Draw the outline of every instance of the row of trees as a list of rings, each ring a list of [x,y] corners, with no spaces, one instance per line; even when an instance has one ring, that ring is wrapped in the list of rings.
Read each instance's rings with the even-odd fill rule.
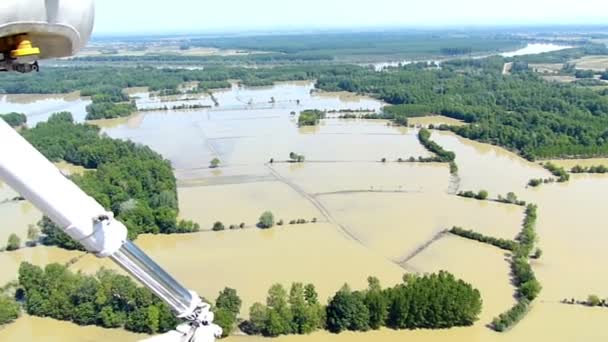
[[[0,114],[0,119],[2,119],[10,126],[14,128],[22,126],[26,124],[27,122],[27,117],[25,114],[13,112],[12,113],[4,114]]]
[[[178,322],[174,315],[167,306],[148,290],[142,287],[138,287],[128,276],[123,276],[107,270],[99,270],[95,276],[71,273],[65,266],[57,264],[47,265],[44,269],[27,263],[22,263],[19,270],[19,283],[22,289],[16,296],[24,300],[24,307],[28,314],[38,316],[73,322],[80,325],[97,325],[108,328],[123,328],[130,331],[153,334],[160,333],[174,329]]]
[[[319,303],[317,294],[313,285],[293,284],[289,296],[281,285],[274,285],[269,291],[266,306],[256,302],[250,309],[250,320],[244,324],[245,331],[251,334],[261,334],[267,336],[276,336],[290,334],[305,334],[324,328],[334,333],[345,331],[365,331],[387,327],[395,329],[439,329],[457,326],[468,326],[476,322],[482,303],[479,291],[463,281],[455,279],[453,275],[446,272],[421,276],[413,275],[405,275],[404,283],[383,290],[378,279],[371,276],[368,280],[368,289],[361,291],[353,291],[347,284],[330,299],[326,308]]]
[[[445,150],[438,144],[430,139],[431,135],[430,131],[424,128],[421,128],[418,135],[419,140],[422,145],[428,150],[435,154],[437,156],[434,158],[430,158],[431,161],[446,162],[450,163],[455,161],[456,156],[454,152]]]
[[[586,167],[581,166],[579,165],[575,165],[571,170],[572,173],[592,173],[601,174],[608,173],[608,167],[601,165]]]
[[[516,241],[486,236],[482,234],[475,232],[471,230],[466,230],[462,228],[458,227],[453,227],[450,231],[450,233],[464,238],[492,245],[501,249],[509,251],[513,251],[517,248],[518,244]]]
[[[479,200],[484,200],[488,199],[489,194],[488,191],[484,190],[480,190],[480,191],[476,193],[472,191],[460,191],[457,195],[461,197],[468,198],[473,198]]]
[[[534,301],[542,289],[541,284],[536,278],[529,261],[535,245],[537,238],[535,227],[537,219],[537,205],[529,204],[526,209],[523,228],[517,239],[518,245],[512,253],[511,268],[518,291],[517,295],[518,303],[508,311],[500,315],[493,320],[492,325],[493,329],[501,332],[509,329],[520,321],[525,316],[532,301]],[[534,257],[540,257],[541,252],[538,248]]]
[[[117,140],[99,135],[99,128],[84,124],[75,124],[70,113],[56,113],[47,122],[38,124],[35,128],[23,131],[23,136],[48,158],[54,161],[64,160],[70,163],[95,170],[72,176],[72,180],[107,209],[112,211],[128,228],[130,239],[142,233],[177,233],[198,231],[201,227],[190,221],[177,221],[178,207],[176,181],[169,161],[147,147],[127,141]],[[46,236],[44,242],[70,249],[81,248],[48,219],[44,218],[40,224],[42,231]]]

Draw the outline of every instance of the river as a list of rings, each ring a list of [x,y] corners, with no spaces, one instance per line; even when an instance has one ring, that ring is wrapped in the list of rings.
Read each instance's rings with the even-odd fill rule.
[[[601,271],[600,260],[607,260],[608,214],[603,208],[603,194],[608,192],[608,175],[575,175],[569,183],[544,185],[537,189],[526,188],[528,179],[549,176],[542,167],[499,147],[477,143],[446,132],[433,131],[432,139],[457,154],[459,178],[452,177],[444,164],[399,163],[396,159],[428,155],[416,139],[416,128],[398,128],[381,121],[326,119],[316,128],[298,129],[290,112],[307,108],[336,109],[379,109],[383,104],[372,99],[345,94],[311,93],[312,83],[289,83],[261,89],[233,88],[217,95],[220,105],[211,109],[142,113],[118,120],[97,122],[106,134],[148,144],[171,160],[176,169],[181,216],[199,221],[205,231],[197,234],[141,237],[136,242],[172,274],[205,297],[212,299],[226,286],[236,288],[244,301],[242,316],[246,318],[250,304],[264,300],[267,289],[276,282],[288,285],[294,281],[315,283],[323,301],[348,281],[354,288],[363,288],[367,277],[374,274],[387,286],[397,283],[405,272],[449,271],[480,289],[485,304],[479,321],[474,327],[435,331],[389,331],[335,335],[320,332],[309,336],[280,337],[276,341],[375,341],[390,342],[409,340],[424,342],[461,341],[606,341],[608,334],[604,329],[608,310],[558,304],[564,298],[584,299],[591,293],[607,296],[608,275]],[[465,199],[451,195],[455,189],[477,191],[485,188],[493,199],[513,190],[521,199],[539,204],[538,230],[543,257],[533,265],[544,289],[528,316],[511,331],[499,335],[486,327],[493,317],[509,308],[514,302],[507,257],[502,250],[438,233],[455,225],[498,237],[512,238],[521,230],[523,207]],[[141,337],[121,331],[78,327],[72,324],[26,316],[0,331],[0,341],[30,340],[47,341],[135,341]],[[103,266],[115,268],[108,260],[100,261],[90,255],[42,247],[0,254],[1,282],[13,280],[21,260],[43,265],[49,262],[66,262],[78,257],[71,269],[91,273]],[[286,222],[301,218],[318,223],[285,226],[263,231],[253,228],[260,214],[267,209]],[[0,218],[3,227],[17,225],[25,203],[10,206]],[[216,232],[207,231],[217,219],[227,225],[245,223],[247,229]],[[306,155],[308,162],[301,164],[282,163],[291,151]],[[227,341],[257,342],[263,339],[256,337],[230,337]],[[223,161],[219,169],[210,169],[208,163],[214,156]],[[420,125],[439,124],[444,118],[426,118]],[[151,101],[140,89],[137,101]],[[11,191],[0,185],[0,194],[11,196]]]
[[[573,46],[560,45],[549,43],[528,43],[525,47],[512,51],[497,53],[484,54],[475,56],[472,57],[476,59],[485,58],[492,56],[512,57],[550,52],[571,48]],[[445,59],[421,60],[412,60],[390,61],[373,64],[374,69],[377,71],[381,71],[387,68],[421,62],[432,63],[439,65],[444,61],[451,58],[443,58]],[[454,57],[457,58],[463,58],[467,56]]]

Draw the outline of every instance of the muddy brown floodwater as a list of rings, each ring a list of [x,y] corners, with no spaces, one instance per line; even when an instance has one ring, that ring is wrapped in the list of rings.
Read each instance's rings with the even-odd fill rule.
[[[386,287],[399,282],[404,272],[432,272],[448,270],[480,290],[485,304],[479,321],[472,327],[444,330],[390,331],[334,335],[321,332],[306,336],[277,337],[277,342],[403,341],[432,342],[573,341],[598,342],[608,340],[608,310],[558,304],[564,298],[584,299],[590,294],[608,297],[608,275],[602,271],[603,261],[608,260],[605,195],[608,191],[608,175],[574,175],[569,183],[544,185],[534,190],[526,187],[528,179],[551,176],[540,166],[501,148],[474,142],[447,132],[433,131],[432,139],[457,155],[458,177],[451,176],[447,164],[396,163],[396,159],[429,155],[416,139],[417,129],[392,127],[384,121],[326,119],[317,127],[297,128],[297,112],[310,108],[333,110],[377,110],[384,105],[376,100],[345,93],[318,93],[310,82],[296,82],[261,88],[238,87],[213,92],[219,106],[206,94],[195,99],[150,97],[143,88],[130,91],[141,104],[213,103],[210,109],[140,113],[132,117],[94,122],[108,135],[147,144],[173,162],[178,183],[181,217],[196,220],[207,230],[218,219],[227,226],[244,222],[249,229],[168,236],[141,236],[137,243],[186,286],[213,300],[226,285],[237,289],[244,302],[241,316],[246,317],[251,303],[264,300],[266,292],[273,283],[314,282],[324,300],[347,282],[354,288],[364,288],[367,276],[377,275]],[[498,334],[485,327],[493,317],[513,306],[515,290],[510,281],[508,256],[500,249],[440,233],[456,225],[492,236],[513,239],[522,228],[523,207],[455,197],[455,190],[488,190],[492,199],[513,191],[522,199],[539,205],[538,234],[543,257],[532,264],[544,290],[523,321],[508,333]],[[0,331],[0,341],[137,341],[140,336],[117,330],[108,330],[25,316]],[[20,261],[30,261],[40,265],[71,260],[83,254],[42,247],[0,254],[1,283],[15,279]],[[35,219],[34,209],[26,210],[19,204],[0,205],[2,235]],[[264,231],[252,227],[264,210],[271,210],[279,220],[318,218],[317,224],[289,225]],[[92,273],[104,266],[116,269],[110,262],[85,255],[70,268]],[[414,119],[415,126],[455,122],[441,117]],[[307,162],[299,164],[284,163],[290,151],[306,155]],[[563,166],[605,164],[605,160],[557,162]],[[23,108],[42,113],[56,98]],[[268,340],[257,337],[235,336],[226,341],[255,342]],[[15,194],[0,183],[0,199]],[[222,162],[218,169],[209,168],[209,161],[217,156]]]

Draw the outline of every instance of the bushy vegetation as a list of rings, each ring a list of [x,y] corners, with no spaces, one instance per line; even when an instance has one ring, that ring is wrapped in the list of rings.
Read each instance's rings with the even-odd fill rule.
[[[453,227],[450,231],[450,233],[464,238],[492,245],[499,248],[509,251],[513,251],[517,248],[518,244],[516,241],[499,238],[490,237],[470,230],[466,230],[462,228],[458,227]]]
[[[9,236],[6,248],[7,251],[13,251],[18,250],[21,246],[21,239],[14,233]]]
[[[238,295],[236,290],[231,288],[225,288],[219,295],[216,301],[214,311],[215,316],[214,323],[220,326],[223,330],[223,337],[227,337],[235,330],[239,313],[241,309],[242,301]]]
[[[259,303],[253,305],[250,310],[250,320],[244,325],[246,333],[273,336],[292,334],[305,334],[324,328],[334,333],[345,331],[365,331],[387,327],[395,329],[437,329],[471,325],[476,321],[482,305],[480,294],[468,284],[455,278],[447,272],[423,276],[407,275],[404,279],[404,283],[388,289],[382,289],[377,278],[370,277],[368,281],[369,285],[365,291],[352,291],[347,284],[331,298],[325,309],[320,304],[313,285],[293,284],[289,296],[281,285],[274,285],[269,292],[266,306]]]
[[[127,141],[117,140],[101,136],[97,127],[84,124],[74,124],[70,113],[53,114],[47,123],[39,123],[37,127],[23,132],[24,137],[48,158],[54,161],[64,160],[70,163],[95,170],[72,176],[72,180],[107,209],[112,211],[128,228],[130,239],[142,233],[180,233],[196,231],[200,228],[197,224],[187,221],[177,222],[178,206],[175,180],[170,163],[161,156],[147,147]],[[55,244],[68,249],[80,248],[69,237],[55,227],[50,220],[42,220],[41,228],[46,236],[44,243]]]
[[[272,212],[266,211],[260,216],[258,224],[258,227],[265,229],[272,228],[275,224],[275,220],[274,216]]]
[[[567,172],[563,167],[560,167],[550,162],[548,162],[543,164],[544,168],[551,172],[554,176],[558,177],[557,180],[559,182],[565,182],[569,181],[570,177],[570,176]]]
[[[178,322],[174,315],[167,306],[148,290],[138,286],[127,276],[123,276],[107,270],[99,270],[95,276],[73,273],[64,266],[57,264],[47,265],[44,269],[27,263],[22,263],[19,272],[19,283],[23,289],[25,298],[24,307],[28,314],[43,317],[48,317],[60,320],[73,322],[80,325],[96,325],[108,328],[123,328],[133,332],[153,334],[160,333],[174,329]]]
[[[118,103],[110,101],[107,97],[101,96],[94,96],[91,104],[86,107],[86,120],[110,119],[129,116],[138,110],[134,102],[124,102]]]
[[[421,128],[418,135],[418,138],[421,144],[428,150],[436,155],[435,157],[426,160],[429,160],[427,161],[447,162],[449,163],[454,161],[456,156],[454,152],[444,150],[441,146],[430,139],[431,135],[430,131],[424,128]]]
[[[590,173],[601,174],[608,173],[608,167],[601,165],[587,167],[583,167],[579,165],[575,165],[571,170],[572,173]]]
[[[326,115],[324,111],[318,110],[305,110],[301,112],[298,118],[298,124],[300,127],[307,126],[314,126],[318,124],[319,123],[321,119],[325,118]]]
[[[0,327],[6,324],[12,323],[19,317],[21,312],[21,308],[19,304],[15,299],[8,296],[6,294],[0,293]]]
[[[27,122],[27,117],[25,114],[12,112],[13,113],[4,114],[0,114],[0,119],[3,119],[9,126],[13,127],[13,128],[22,126],[26,124]]]

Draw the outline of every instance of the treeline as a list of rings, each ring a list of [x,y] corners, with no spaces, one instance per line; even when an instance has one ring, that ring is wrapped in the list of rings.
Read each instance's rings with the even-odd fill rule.
[[[293,284],[289,295],[281,285],[274,285],[269,291],[266,304],[256,303],[250,308],[250,318],[243,326],[245,333],[258,334],[271,337],[292,334],[307,334],[322,328],[334,333],[346,331],[362,331],[375,330],[385,327],[396,329],[442,329],[459,326],[471,326],[478,318],[482,304],[480,293],[470,285],[446,272],[435,274],[421,276],[413,275],[406,275],[403,283],[391,288],[382,289],[379,280],[370,276],[368,289],[361,291],[353,291],[347,284],[333,296],[324,308],[320,303],[313,285]]]
[[[451,56],[453,56],[471,54],[473,50],[471,47],[448,47],[444,48],[441,48],[441,54]]]
[[[25,114],[13,112],[12,113],[4,114],[0,114],[0,119],[2,119],[10,126],[14,128],[22,126],[26,124],[27,122],[27,117]]]
[[[64,160],[70,163],[94,170],[86,172],[82,175],[73,175],[71,179],[88,194],[94,198],[104,207],[114,212],[115,216],[127,226],[130,239],[142,233],[177,233],[190,232],[199,230],[198,224],[187,221],[177,222],[178,206],[175,178],[169,161],[147,147],[132,142],[113,139],[99,135],[99,127],[82,124],[75,124],[70,113],[63,112],[52,115],[46,123],[39,123],[36,128],[25,130],[22,135],[48,158],[54,161]],[[48,244],[55,244],[68,249],[81,248],[47,219],[43,219],[41,226],[46,237],[44,241]]]
[[[69,271],[66,266],[55,264],[47,265],[44,269],[27,263],[22,263],[19,270],[19,283],[22,289],[18,295],[23,301],[26,312],[30,315],[51,318],[64,321],[70,321],[80,325],[96,325],[108,328],[123,328],[130,331],[150,334],[161,333],[174,329],[178,322],[174,315],[167,306],[150,291],[142,287],[138,287],[130,277],[117,274],[111,271],[103,270],[98,271],[95,276],[86,275]]]
[[[424,128],[421,128],[418,134],[418,138],[421,144],[428,150],[436,155],[435,157],[428,159],[428,161],[445,162],[454,162],[456,157],[455,153],[451,151],[444,150],[441,146],[430,139],[431,135],[430,131]]]
[[[136,56],[130,55],[119,55],[85,56],[71,59],[76,62],[95,63],[103,62],[108,63],[131,63],[138,65],[149,63],[160,63],[182,65],[195,65],[199,64],[212,65],[224,65],[231,66],[253,64],[289,64],[323,62],[329,62],[334,60],[334,57],[328,54],[318,53],[297,53],[293,54],[271,53],[246,54],[229,56],[193,56],[174,54],[161,54],[149,53],[145,55]]]
[[[608,173],[608,167],[601,165],[586,167],[581,166],[579,165],[575,165],[571,170],[572,173],[579,173],[577,174],[584,173],[601,174]]]
[[[305,110],[301,112],[298,118],[298,124],[300,127],[307,126],[313,126],[317,125],[320,121],[320,120],[325,118],[326,114],[324,111],[318,110]]]
[[[159,68],[155,66],[145,67],[116,68],[105,66],[58,68],[48,67],[33,75],[22,77],[15,75],[6,75],[0,79],[0,93],[15,94],[43,94],[66,93],[80,91],[82,96],[111,95],[114,103],[128,100],[122,92],[123,88],[136,87],[147,87],[152,91],[171,93],[181,92],[180,87],[187,82],[198,82],[203,88],[219,86],[224,87],[229,86],[228,80],[239,80],[244,86],[271,85],[275,82],[282,81],[311,80],[316,78],[325,73],[346,72],[360,67],[344,65],[340,66],[304,65],[280,66],[272,68],[257,68],[213,66],[207,67],[203,70],[187,70],[183,69]]]
[[[470,230],[466,230],[462,228],[458,227],[453,227],[450,231],[450,233],[464,238],[477,241],[483,243],[489,244],[504,250],[513,251],[517,248],[518,244],[516,241],[499,238],[490,237]]]
[[[511,309],[495,318],[492,323],[492,328],[500,332],[506,331],[519,322],[526,314],[532,301],[536,298],[542,289],[542,286],[536,278],[529,261],[537,238],[535,228],[537,217],[537,205],[530,204],[526,209],[524,222],[522,231],[517,238],[518,244],[512,255],[511,267],[514,280],[518,290],[517,295],[518,303]],[[539,258],[541,253],[538,248],[534,258]]]

